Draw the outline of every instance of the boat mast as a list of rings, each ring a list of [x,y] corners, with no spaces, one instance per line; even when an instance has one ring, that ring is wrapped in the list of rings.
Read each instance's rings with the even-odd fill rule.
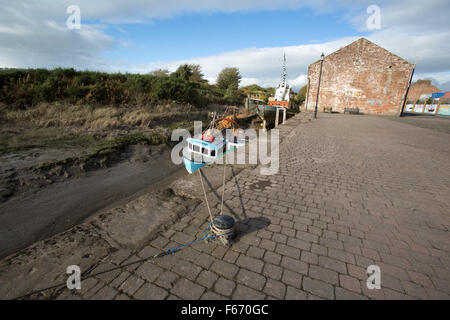
[[[283,66],[282,71],[282,86],[285,87],[286,85],[286,56],[284,52]]]

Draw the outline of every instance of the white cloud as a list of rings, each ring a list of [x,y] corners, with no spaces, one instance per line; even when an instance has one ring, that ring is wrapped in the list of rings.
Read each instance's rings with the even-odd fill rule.
[[[63,66],[67,67],[101,69],[106,67],[105,60],[99,57],[107,50],[113,49],[116,41],[103,33],[99,28],[84,23],[80,30],[70,30],[65,27],[65,21],[60,21],[40,14],[36,8],[46,11],[39,5],[17,1],[0,7],[0,67],[54,67]]]
[[[41,67],[72,66],[76,68],[111,71],[146,72],[159,68],[174,70],[182,63],[197,63],[201,65],[206,78],[212,82],[223,67],[238,67],[243,77],[242,85],[256,83],[265,86],[274,86],[280,81],[283,52],[287,55],[288,81],[297,89],[306,83],[307,65],[317,60],[322,52],[329,54],[360,37],[347,37],[331,41],[284,47],[248,48],[206,57],[166,62],[154,62],[136,65],[131,61],[114,61],[103,58],[107,52],[120,46],[126,48],[135,45],[123,38],[113,39],[105,34],[105,28],[115,23],[151,23],[158,19],[165,19],[188,13],[204,13],[283,9],[309,7],[320,13],[339,11],[340,18],[352,23],[358,31],[365,29],[366,7],[374,3],[381,7],[381,19],[382,29],[368,34],[368,39],[412,62],[418,56],[417,76],[425,75],[442,84],[449,83],[450,63],[450,30],[444,26],[450,6],[450,2],[443,0],[430,0],[425,3],[418,0],[381,1],[363,0],[358,1],[304,0],[228,0],[174,0],[170,1],[140,0],[115,1],[107,0],[63,0],[59,1],[47,0],[16,0],[1,4],[0,17],[0,67]],[[70,4],[80,5],[82,20],[82,30],[69,30],[65,28],[66,8]],[[90,25],[87,21],[96,21]]]
[[[186,60],[180,60],[168,62],[155,62],[147,64],[136,65],[131,68],[131,72],[144,73],[160,68],[175,71],[178,66],[183,63],[200,64],[206,79],[213,83],[221,70],[226,67],[238,67],[243,77],[241,85],[257,84],[263,86],[275,86],[281,81],[282,64],[283,54],[286,53],[287,63],[287,77],[288,81],[296,90],[306,83],[306,74],[308,65],[313,62],[319,59],[322,51],[328,54],[340,48],[357,39],[359,37],[351,37],[325,43],[282,47],[256,48],[248,48],[207,57],[202,57]]]

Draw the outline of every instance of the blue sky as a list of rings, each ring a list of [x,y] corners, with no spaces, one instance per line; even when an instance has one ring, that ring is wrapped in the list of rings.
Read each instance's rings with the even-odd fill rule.
[[[129,47],[121,47],[105,56],[113,59],[133,61],[137,63],[144,63],[150,61],[164,61],[190,59],[201,56],[207,56],[249,47],[269,47],[292,46],[302,43],[312,43],[337,39],[344,36],[365,35],[365,32],[355,32],[354,28],[337,13],[321,14],[315,12],[311,9],[300,9],[296,10],[275,10],[271,11],[201,14],[188,14],[167,19],[158,19],[149,24],[127,24],[111,25],[104,31],[107,35],[130,42]]]
[[[442,90],[450,90],[450,29],[446,24],[450,10],[450,1],[446,0],[322,0],[97,0],[0,0],[0,67],[41,67],[45,68],[64,67],[112,72],[124,72],[145,73],[161,68],[173,71],[182,63],[200,64],[206,79],[213,84],[221,69],[227,67],[238,67],[242,75],[242,86],[254,83],[264,86],[276,86],[280,79],[282,56],[286,52],[288,81],[296,90],[306,83],[308,65],[317,60],[323,51],[326,55],[364,36],[371,41],[411,62],[419,59],[414,79],[429,78]],[[81,14],[81,29],[69,29],[66,24],[69,14],[66,9],[71,5],[79,6]],[[371,14],[367,10],[373,4],[380,9],[380,28],[368,30],[366,23]]]

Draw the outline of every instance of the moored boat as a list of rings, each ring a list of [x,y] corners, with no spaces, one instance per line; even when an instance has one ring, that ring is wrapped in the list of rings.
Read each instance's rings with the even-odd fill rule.
[[[245,139],[239,139],[237,135],[232,136],[231,140],[225,138],[221,130],[231,127],[235,121],[229,116],[217,121],[217,126],[215,127],[216,122],[213,118],[210,128],[206,130],[201,134],[187,139],[187,145],[183,150],[183,154],[185,167],[188,172],[192,173],[209,164],[213,163],[218,159],[222,157],[229,152],[234,150],[238,147],[245,145]]]

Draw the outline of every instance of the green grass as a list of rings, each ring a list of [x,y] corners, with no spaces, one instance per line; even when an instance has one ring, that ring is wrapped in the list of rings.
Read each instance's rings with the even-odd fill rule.
[[[7,153],[21,151],[34,148],[52,148],[57,149],[64,148],[87,147],[97,143],[93,136],[85,134],[78,134],[71,132],[67,132],[58,128],[41,128],[37,129],[26,129],[20,132],[5,132],[0,135],[0,156]]]

